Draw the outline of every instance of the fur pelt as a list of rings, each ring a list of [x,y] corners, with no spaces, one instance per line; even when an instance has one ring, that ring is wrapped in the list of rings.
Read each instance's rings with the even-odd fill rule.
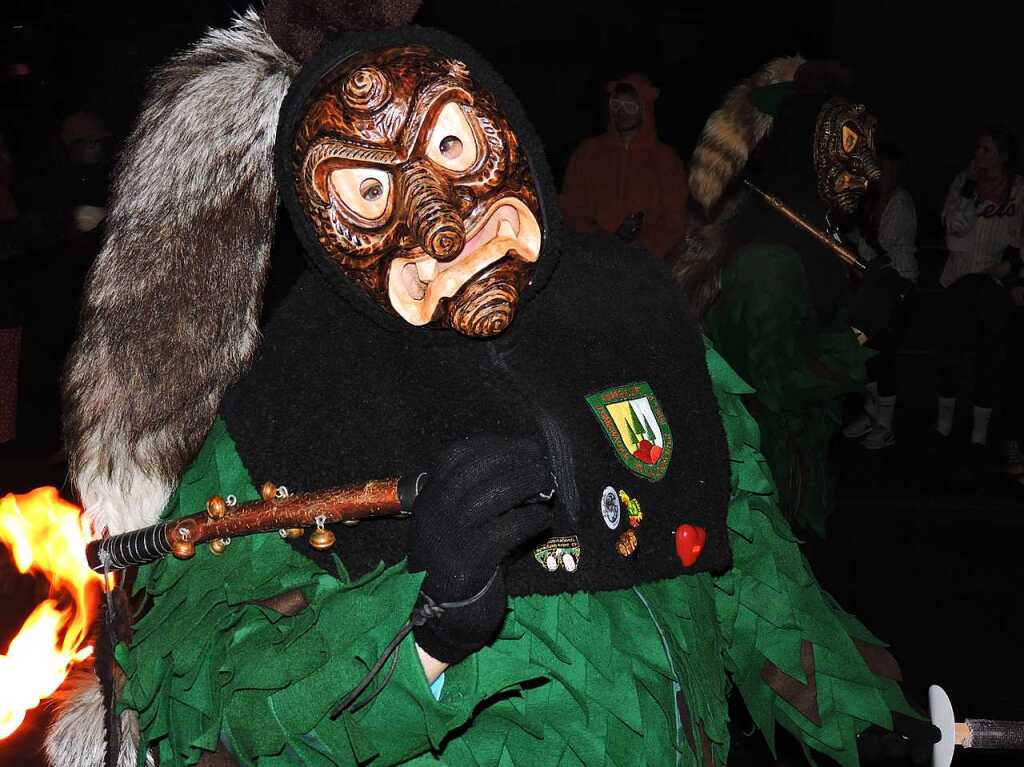
[[[280,106],[299,65],[273,42],[257,12],[248,11],[226,29],[214,30],[155,73],[140,120],[126,143],[114,181],[105,243],[89,274],[83,300],[80,334],[69,357],[64,384],[65,435],[71,475],[94,531],[116,533],[156,523],[182,471],[193,458],[212,423],[224,392],[250,362],[258,340],[258,323],[277,210],[273,155]],[[82,668],[66,681],[45,745],[54,767],[101,767],[106,752],[102,690],[92,668]],[[135,765],[139,736],[133,713],[123,715],[120,767]]]
[[[73,671],[57,696],[52,699],[54,706],[53,722],[46,735],[45,746],[46,755],[52,767],[100,767],[104,763],[106,745],[105,710],[101,686],[91,666],[82,666]],[[117,767],[136,767],[139,734],[137,719],[134,712],[126,711],[121,716],[122,735]],[[154,767],[155,759],[147,754],[146,767]]]
[[[277,199],[272,160],[279,108],[298,65],[271,40],[259,16],[251,10],[225,30],[214,30],[157,72],[141,118],[126,144],[114,182],[106,240],[88,278],[83,301],[80,335],[69,357],[64,386],[66,438],[71,474],[94,530],[115,533],[155,523],[181,471],[194,456],[213,419],[224,390],[239,375],[252,356],[257,339],[263,288],[275,223]]]
[[[706,123],[689,165],[689,181],[691,196],[711,215],[731,181],[745,168],[750,154],[769,132],[773,123],[773,117],[760,111],[750,99],[751,91],[757,88],[794,80],[805,60],[798,56],[774,58],[754,74],[737,85],[728,93],[721,107],[713,112]]]
[[[710,219],[693,212],[690,219],[688,237],[669,254],[673,276],[682,285],[687,296],[691,315],[698,322],[703,322],[705,316],[717,299],[721,289],[721,272],[733,246],[734,221],[742,208],[747,204],[749,195],[744,188],[740,187],[728,191],[717,205],[715,218]]]

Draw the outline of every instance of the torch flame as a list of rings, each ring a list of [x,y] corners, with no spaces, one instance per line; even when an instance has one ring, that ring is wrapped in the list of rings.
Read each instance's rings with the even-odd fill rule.
[[[85,645],[88,629],[96,608],[102,577],[91,570],[86,562],[85,547],[89,537],[78,507],[60,498],[56,488],[43,487],[24,495],[9,494],[0,499],[0,541],[11,549],[15,564],[20,572],[42,574],[50,582],[50,598],[38,605],[12,641],[6,655],[0,654],[0,740],[9,736],[20,726],[27,712],[56,691],[66,677],[72,665],[89,657],[94,649]]]

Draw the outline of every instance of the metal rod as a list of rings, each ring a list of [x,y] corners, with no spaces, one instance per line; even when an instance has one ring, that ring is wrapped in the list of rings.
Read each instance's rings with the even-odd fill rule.
[[[965,748],[997,750],[1024,750],[1024,722],[967,718],[964,723],[966,732],[965,739],[957,744]]]

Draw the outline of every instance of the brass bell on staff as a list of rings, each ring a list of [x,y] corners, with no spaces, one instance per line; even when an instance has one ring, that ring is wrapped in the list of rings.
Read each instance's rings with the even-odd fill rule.
[[[336,539],[335,535],[332,531],[325,529],[324,525],[326,520],[323,516],[316,519],[317,528],[309,537],[310,545],[317,550],[322,551],[329,549],[334,545]]]
[[[190,559],[195,553],[195,545],[189,541],[181,540],[176,540],[171,546],[172,554],[178,559]]]

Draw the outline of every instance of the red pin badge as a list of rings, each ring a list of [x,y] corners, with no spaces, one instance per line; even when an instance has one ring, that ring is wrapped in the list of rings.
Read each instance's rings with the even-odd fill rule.
[[[676,552],[685,568],[694,565],[701,553],[706,541],[707,534],[705,529],[687,524],[682,524],[675,530],[675,540]]]

